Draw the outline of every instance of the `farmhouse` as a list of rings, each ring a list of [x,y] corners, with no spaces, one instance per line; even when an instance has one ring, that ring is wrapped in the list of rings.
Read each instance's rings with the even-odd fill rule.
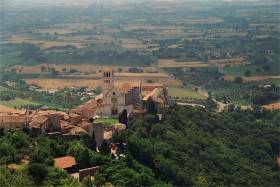
[[[87,118],[94,116],[92,115],[108,116],[117,117],[125,108],[129,114],[137,110],[143,108],[145,102],[150,98],[159,105],[163,106],[168,105],[168,91],[166,87],[162,84],[156,83],[151,83],[133,82],[132,81],[119,84],[114,84],[114,73],[112,68],[106,68],[102,70],[103,75],[102,88],[102,93],[98,96],[84,104],[78,107],[71,112],[79,113],[82,117]]]

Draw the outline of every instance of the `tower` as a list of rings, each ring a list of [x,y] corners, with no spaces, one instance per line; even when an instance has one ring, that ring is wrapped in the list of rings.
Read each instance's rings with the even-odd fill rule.
[[[101,86],[103,90],[108,90],[113,88],[114,86],[113,72],[113,68],[104,68],[102,71],[103,79],[102,86]]]

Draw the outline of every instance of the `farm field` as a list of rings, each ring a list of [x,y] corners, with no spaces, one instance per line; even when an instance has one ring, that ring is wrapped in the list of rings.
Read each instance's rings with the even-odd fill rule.
[[[183,62],[179,61],[176,61],[176,59],[159,59],[157,63],[159,67],[164,68],[168,68],[185,67],[207,67],[212,66],[201,61],[197,61],[191,62],[193,61],[188,62],[182,61]]]
[[[22,110],[15,109],[11,107],[5,106],[7,105],[0,104],[0,113],[3,112],[3,113],[8,112],[19,112]]]
[[[79,71],[77,72],[88,73],[93,73],[91,74],[99,73],[100,71],[108,66],[97,65],[85,64],[49,64],[43,63],[45,64],[41,64],[32,66],[16,65],[9,68],[7,70],[15,69],[18,73],[23,74],[38,74],[42,73],[41,68],[44,67],[54,68],[56,71],[61,72],[66,72],[72,69]],[[130,71],[128,70],[132,67],[126,66],[109,66],[114,69],[115,73],[120,71],[126,73]],[[145,73],[158,73],[158,69],[154,67],[135,67],[140,69]],[[133,75],[137,75],[138,74],[133,73]]]
[[[135,39],[123,38],[124,39],[120,39],[119,42],[119,44],[120,42],[122,46],[128,49],[144,49],[148,48],[148,45],[147,44],[143,44],[140,40]]]
[[[172,97],[188,97],[196,99],[206,99],[206,97],[198,92],[197,94],[194,89],[187,87],[189,88],[184,87],[174,86],[168,86],[168,94]]]
[[[84,42],[82,41],[71,41],[64,39],[62,39],[58,38],[54,40],[42,40],[38,39],[28,36],[16,35],[12,35],[12,36],[5,40],[0,43],[3,44],[20,44],[24,42],[26,43],[30,43],[38,46],[42,48],[43,49],[45,49],[56,46],[64,46],[71,45],[76,47],[77,48],[81,48],[84,44]]]
[[[222,68],[226,66],[230,66],[230,67],[249,64],[251,63],[245,59],[246,58],[240,57],[238,58],[223,59],[215,60],[209,60],[210,65],[211,64]]]
[[[77,87],[82,87],[95,88],[101,85],[101,80],[85,79],[43,79],[37,78],[39,79],[25,79],[25,81],[29,84],[33,84],[38,86],[41,87],[42,90],[51,91],[56,91],[64,88]]]
[[[271,76],[265,75],[267,76],[263,75],[253,75],[255,76],[245,77],[247,76],[242,76],[244,82],[249,82],[260,81],[270,79],[280,80],[280,76]],[[222,77],[225,79],[223,80],[232,81],[235,79],[235,76],[231,75],[227,75]]]
[[[40,104],[27,99],[17,98],[14,99],[16,100],[4,101],[0,101],[0,105],[2,105],[12,108],[20,108],[21,106],[28,105],[40,105]]]
[[[248,64],[244,65],[240,65],[233,67],[226,67],[223,69],[223,73],[227,75],[242,76],[243,76],[246,70],[250,70],[253,74],[254,73],[258,70],[261,70],[262,72],[263,65],[259,65]],[[274,75],[279,75],[280,70],[279,66],[279,62],[275,62],[273,63],[269,63],[269,64],[271,68],[270,72],[267,72],[267,74]]]
[[[37,29],[34,31],[33,31],[34,33],[47,34],[67,34],[76,32],[84,30],[91,29],[95,27],[95,25],[90,23],[82,23],[83,22],[79,23],[63,24],[61,24],[51,25],[51,26],[44,28]]]
[[[58,46],[65,46],[69,45],[74,46],[77,48],[82,48],[91,44],[101,44],[110,43],[114,41],[113,37],[109,35],[79,35],[75,36],[69,35],[59,35],[55,34],[49,35],[41,35],[31,34],[27,35],[19,34],[11,34],[13,35],[9,35],[2,40],[0,42],[2,44],[13,44],[30,43],[36,45],[42,48],[43,49],[45,49]],[[53,32],[57,33],[55,29]],[[60,29],[58,30],[62,30],[64,29]]]
[[[85,79],[87,78],[79,79],[80,78],[75,79],[67,78],[68,79],[47,78],[35,78],[33,79],[23,79],[29,84],[30,84],[38,86],[43,90],[50,91],[56,91],[64,88],[77,87],[86,87],[94,89],[95,88],[100,86],[101,82],[101,80],[97,79]],[[115,76],[115,81],[116,83],[130,80],[131,81],[139,81],[148,82],[146,81],[151,80],[154,82],[162,83],[168,85],[174,86],[178,86],[181,85],[181,81],[175,80],[169,77],[163,76],[155,76],[152,74],[144,76],[135,76],[128,74],[130,75]]]

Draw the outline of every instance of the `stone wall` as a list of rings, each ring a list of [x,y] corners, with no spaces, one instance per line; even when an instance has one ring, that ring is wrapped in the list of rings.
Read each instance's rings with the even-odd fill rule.
[[[94,167],[88,168],[80,170],[79,171],[79,181],[82,181],[85,177],[89,176],[93,176],[100,168],[100,166],[96,166]]]

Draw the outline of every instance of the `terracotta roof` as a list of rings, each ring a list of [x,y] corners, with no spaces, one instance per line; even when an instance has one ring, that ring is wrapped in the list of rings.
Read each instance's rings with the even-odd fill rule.
[[[95,108],[97,104],[97,102],[95,98],[91,99],[82,105],[79,106],[72,111],[78,112],[84,110],[91,110],[95,109]]]
[[[52,110],[47,110],[41,111],[41,110],[37,112],[37,114],[46,115],[61,115],[62,117],[68,113],[60,111]]]
[[[64,157],[55,158],[54,161],[54,166],[58,168],[63,169],[70,168],[76,165],[77,165],[75,158],[71,156],[66,156]]]
[[[6,115],[0,115],[0,124],[3,123],[7,124],[11,123],[9,124],[14,123],[26,123],[27,121],[27,117],[24,115],[18,115],[14,114],[10,115],[8,114],[4,114]]]
[[[155,98],[153,97],[158,97],[160,94],[162,90],[159,88],[155,88],[152,92],[148,93],[143,99],[145,101],[147,101],[150,97]]]
[[[145,88],[146,87],[164,87],[164,84],[160,83],[142,83],[142,85],[141,86]]]
[[[144,96],[145,97],[141,100],[146,101],[150,98],[154,99],[152,100],[158,103],[163,104],[167,103],[167,99],[165,94],[165,90],[164,89],[166,88],[155,88],[153,91]]]
[[[73,134],[75,134],[86,133],[87,131],[81,127],[73,125],[70,124],[66,121],[61,120],[60,122],[61,128],[62,133]]]
[[[114,68],[108,67],[107,68],[103,68],[102,70],[103,72],[106,71],[111,71],[112,73],[113,69]]]
[[[74,126],[70,131],[68,134],[76,134],[87,133],[87,131],[83,129],[83,128],[78,126]]]
[[[89,128],[91,124],[91,123],[84,121],[79,125],[79,126],[85,130],[85,131],[89,132]]]
[[[37,115],[33,117],[32,122],[36,122],[41,124],[45,123],[48,119],[48,117],[44,115]]]
[[[140,82],[126,82],[122,84],[119,84],[117,87],[117,88],[120,92],[125,93],[126,93],[134,88],[140,87]]]

